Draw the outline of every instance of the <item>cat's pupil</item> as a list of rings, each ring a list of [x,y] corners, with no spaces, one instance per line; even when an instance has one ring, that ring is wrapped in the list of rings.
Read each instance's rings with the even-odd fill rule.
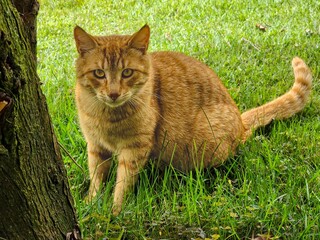
[[[101,69],[97,69],[93,71],[93,72],[95,76],[96,77],[100,79],[104,78],[105,76],[105,72]]]

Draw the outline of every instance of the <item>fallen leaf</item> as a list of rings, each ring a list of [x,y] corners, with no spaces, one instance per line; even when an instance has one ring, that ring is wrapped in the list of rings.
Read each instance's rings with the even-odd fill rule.
[[[239,217],[238,216],[237,213],[231,212],[230,213],[230,217],[235,218]]]
[[[220,238],[220,235],[218,234],[215,234],[211,235],[211,238],[214,240],[216,240]]]
[[[313,35],[314,34],[312,30],[308,29],[305,30],[307,31],[305,31],[307,36],[309,37]]]
[[[165,38],[169,41],[171,42],[172,40],[171,34],[169,33],[165,33]]]
[[[257,28],[262,31],[266,31],[267,27],[261,24],[256,24],[256,28]]]
[[[4,100],[2,101],[0,101],[0,113],[8,104],[8,102]]]
[[[252,237],[252,240],[269,240],[273,239],[271,235],[269,234],[257,234],[257,236],[256,237]]]

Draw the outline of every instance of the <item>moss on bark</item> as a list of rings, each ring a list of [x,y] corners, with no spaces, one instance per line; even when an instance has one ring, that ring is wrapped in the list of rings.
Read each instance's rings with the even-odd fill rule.
[[[71,231],[76,223],[76,220],[72,197],[69,190],[66,174],[57,142],[55,138],[48,111],[45,98],[40,89],[40,82],[36,72],[36,66],[35,49],[30,36],[35,32],[28,32],[30,22],[26,23],[11,0],[0,0],[0,92],[10,98],[11,102],[10,107],[6,107],[0,115],[0,225],[0,237],[7,239],[65,239],[67,232]],[[25,4],[38,4],[33,0],[24,0]],[[33,12],[37,8],[30,8]]]

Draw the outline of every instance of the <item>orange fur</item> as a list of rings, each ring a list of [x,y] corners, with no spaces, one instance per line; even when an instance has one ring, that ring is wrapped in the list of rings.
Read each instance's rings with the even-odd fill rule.
[[[150,34],[150,28],[146,25],[133,35],[116,35],[101,37],[92,36],[79,27],[75,28],[74,35],[79,55],[76,64],[77,79],[76,90],[76,100],[81,128],[88,145],[88,159],[91,183],[88,196],[89,200],[95,196],[110,167],[109,159],[114,153],[118,158],[117,183],[115,187],[113,212],[114,216],[120,213],[125,194],[134,184],[140,171],[152,155],[158,158],[159,168],[170,164],[181,171],[189,171],[197,167],[206,167],[219,165],[235,152],[238,144],[248,138],[254,129],[267,124],[273,119],[280,119],[288,117],[301,110],[305,104],[311,88],[311,72],[301,59],[294,57],[293,64],[295,76],[295,83],[289,92],[271,102],[242,114],[215,73],[204,64],[195,59],[176,52],[147,52]]]
[[[251,134],[253,130],[259,127],[264,126],[268,124],[274,119],[284,119],[290,117],[303,109],[306,103],[311,90],[312,83],[312,79],[311,72],[305,63],[299,58],[295,57],[292,61],[292,65],[294,72],[295,77],[295,81],[293,86],[290,91],[276,99],[266,104],[261,106],[245,112],[241,115],[243,124],[245,128],[245,132],[243,138],[244,142]]]

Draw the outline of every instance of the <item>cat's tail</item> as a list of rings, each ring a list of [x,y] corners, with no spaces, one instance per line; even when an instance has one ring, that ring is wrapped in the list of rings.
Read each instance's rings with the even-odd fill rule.
[[[288,92],[272,101],[265,104],[259,107],[249,110],[245,112],[241,115],[242,120],[245,130],[243,140],[244,141],[251,135],[253,130],[257,129],[259,127],[264,126],[268,124],[274,119],[282,119],[290,117],[303,109],[308,99],[311,90],[312,82],[312,78],[311,71],[301,58],[295,57],[292,61],[292,66],[294,71],[295,81],[292,88]]]

